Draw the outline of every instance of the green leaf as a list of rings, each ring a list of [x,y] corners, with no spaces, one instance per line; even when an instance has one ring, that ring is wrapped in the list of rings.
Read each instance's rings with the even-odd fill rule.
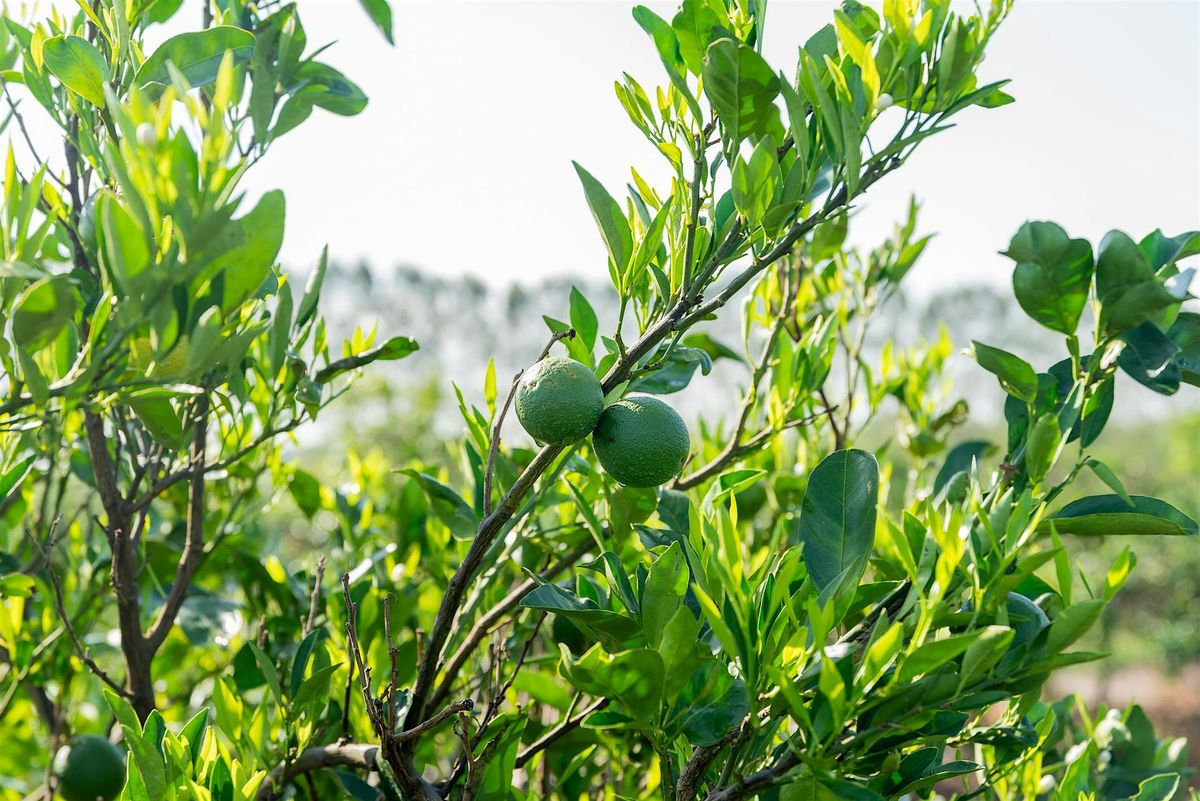
[[[1159,535],[1192,536],[1200,534],[1198,523],[1165,501],[1140,495],[1132,495],[1133,510],[1118,494],[1085,497],[1068,504],[1039,525],[1039,532],[1048,533],[1052,525],[1057,532],[1085,536],[1142,536]]]
[[[595,311],[587,299],[576,287],[572,286],[569,298],[569,306],[571,326],[589,353],[594,348],[598,331],[598,321]]]
[[[31,354],[43,349],[56,339],[65,327],[73,320],[77,307],[76,296],[67,279],[59,276],[37,280],[23,290],[13,303],[12,322],[13,339],[17,346]]]
[[[975,358],[981,367],[997,376],[1003,389],[1009,394],[1030,404],[1036,399],[1038,387],[1037,373],[1027,362],[1009,352],[973,341]]]
[[[705,53],[722,22],[713,7],[704,0],[684,0],[679,11],[672,20],[671,26],[677,37],[679,52],[688,70],[697,75],[701,74]],[[729,35],[723,30],[722,35]]]
[[[1137,793],[1132,797],[1131,801],[1169,801],[1175,797],[1178,791],[1181,778],[1180,774],[1171,773],[1156,776],[1146,779],[1139,784]]]
[[[1146,321],[1123,333],[1120,338],[1126,343],[1118,358],[1118,366],[1137,382],[1160,394],[1172,395],[1180,388],[1181,374],[1175,360],[1180,351],[1180,346],[1153,322]]]
[[[173,64],[193,88],[207,85],[215,81],[222,61],[227,53],[231,53],[235,66],[247,63],[252,54],[256,38],[250,32],[233,26],[217,26],[206,30],[179,34],[168,39],[153,52],[139,68],[133,83],[155,96],[171,84],[171,78],[168,64]]]
[[[1023,225],[1014,237],[1006,254],[1017,262],[1013,275],[1014,292],[1018,302],[1030,317],[1048,328],[1069,335],[1074,334],[1087,300],[1093,273],[1093,258],[1090,243],[1081,239],[1070,239],[1065,231],[1053,222],[1031,222]]]
[[[1200,387],[1200,313],[1185,311],[1179,314],[1175,321],[1168,330],[1167,335],[1180,350],[1174,359],[1182,381]]]
[[[1118,477],[1108,466],[1096,459],[1092,458],[1087,460],[1086,464],[1092,471],[1099,478],[1120,497],[1125,504],[1127,511],[1133,511],[1136,507],[1133,500]]]
[[[590,599],[581,598],[562,588],[552,584],[543,584],[526,595],[520,602],[520,607],[552,612],[562,615],[591,635],[610,651],[620,651],[638,635],[640,627],[636,620],[626,615],[600,607]]]
[[[1037,420],[1030,431],[1026,445],[1026,466],[1030,477],[1036,482],[1040,482],[1048,473],[1057,459],[1064,443],[1057,415],[1050,413],[1044,415]]]
[[[731,676],[724,662],[710,659],[704,663],[675,699],[671,719],[667,725],[668,731],[680,731],[693,746],[714,745],[743,721],[749,709],[749,694],[744,680]]]
[[[687,387],[691,381],[698,367],[704,376],[710,373],[713,361],[706,351],[689,347],[676,346],[658,369],[632,382],[628,391],[652,394],[669,394],[680,391]]]
[[[193,764],[198,764],[206,730],[208,725],[209,707],[204,707],[181,730],[180,735],[188,744]]]
[[[704,59],[702,72],[704,92],[711,102],[729,138],[737,142],[764,131],[770,121],[779,114],[774,101],[780,90],[780,80],[767,63],[753,48],[725,37],[710,45]]]
[[[685,559],[678,543],[673,543],[651,566],[642,591],[640,614],[643,631],[648,647],[658,648],[662,640],[664,630],[682,605],[689,581],[689,573]]]
[[[436,516],[446,525],[455,536],[461,539],[469,539],[474,536],[479,520],[474,510],[457,493],[428,474],[411,469],[400,471],[416,480],[424,491]]]
[[[104,86],[110,76],[108,64],[100,53],[90,42],[77,35],[52,37],[43,44],[43,57],[46,67],[69,89],[99,108],[105,108]]]
[[[1121,231],[1111,231],[1101,242],[1096,267],[1096,292],[1101,305],[1101,326],[1109,334],[1120,334],[1146,321],[1161,311],[1178,303],[1180,299],[1172,295],[1159,281],[1144,254],[1133,240]]]
[[[359,0],[360,4],[389,43],[394,45],[393,20],[392,11],[388,0]]]
[[[349,371],[363,367],[377,361],[393,361],[405,358],[419,349],[419,345],[414,339],[396,335],[380,346],[336,361],[317,372],[315,379],[318,384],[324,384]]]
[[[564,646],[560,646],[563,675],[578,688],[594,695],[613,698],[619,702],[626,712],[639,721],[646,723],[657,717],[663,696],[664,664],[657,651],[643,648],[607,655],[597,647],[593,647],[576,662]]]
[[[824,458],[811,473],[804,496],[799,524],[799,534],[803,547],[803,556],[810,578],[822,594],[831,589],[856,586],[864,571],[873,546],[879,486],[879,467],[874,455],[866,451],[853,449],[835,452]]]
[[[279,703],[283,703],[284,698],[279,675],[273,660],[255,642],[247,642],[246,646],[250,649],[259,670],[265,679],[268,686]]]
[[[627,220],[621,208],[600,182],[577,163],[572,162],[583,186],[586,200],[604,241],[609,254],[619,273],[623,272],[633,252],[632,234]]]
[[[951,477],[960,472],[969,471],[973,464],[977,463],[996,450],[995,445],[989,442],[980,440],[962,442],[949,451],[934,481],[933,491],[935,495],[941,492]]]
[[[1098,620],[1107,602],[1103,599],[1090,599],[1067,606],[1051,623],[1044,648],[1047,654],[1056,655],[1083,636]]]
[[[756,145],[748,162],[739,156],[733,167],[732,182],[732,192],[735,205],[739,213],[752,227],[761,223],[769,208],[773,205],[782,177],[776,153],[776,147],[772,137],[764,136]]]
[[[916,677],[933,671],[937,668],[964,653],[987,630],[982,628],[971,632],[949,636],[939,640],[927,641],[918,647],[901,662],[898,679],[902,683],[907,683]]]
[[[323,63],[308,60],[298,68],[288,89],[296,96],[302,95],[306,103],[342,116],[352,116],[361,113],[367,105],[368,99],[361,89],[336,69]]]
[[[218,280],[223,288],[221,306],[223,311],[228,314],[253,295],[270,274],[283,241],[285,217],[285,200],[282,191],[273,190],[266,193],[249,213],[224,225],[196,256],[195,263],[202,264],[201,277]]]

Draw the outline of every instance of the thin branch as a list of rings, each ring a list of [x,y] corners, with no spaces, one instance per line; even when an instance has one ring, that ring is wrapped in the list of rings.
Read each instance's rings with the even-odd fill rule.
[[[777,784],[783,781],[791,770],[800,764],[800,759],[793,752],[789,752],[783,756],[772,766],[745,777],[740,777],[732,784],[708,794],[705,801],[738,801]]]
[[[825,407],[823,413],[827,416],[834,440],[834,450],[839,451],[843,449],[846,441],[845,430],[839,426],[835,413],[836,406],[831,404],[823,386],[818,389],[818,395]]]
[[[717,743],[695,748],[680,774],[676,784],[675,801],[694,801],[709,767],[719,754],[734,742],[741,739],[751,731],[748,721],[744,721],[742,725],[731,731]]]
[[[266,430],[249,443],[225,459],[205,465],[201,471],[205,474],[226,469],[239,461],[264,443],[282,434],[292,431],[307,419],[303,416],[292,419],[282,425]],[[143,495],[132,502],[131,506],[133,511],[138,511],[148,506],[165,491],[176,484],[191,477],[195,471],[194,465],[189,465],[165,476],[159,480]]]
[[[275,797],[277,793],[298,777],[329,767],[350,767],[369,771],[374,769],[379,749],[378,745],[357,743],[336,743],[306,749],[295,760],[275,768],[260,786],[256,796],[257,801],[269,801]]]
[[[446,662],[440,672],[444,675],[443,681],[430,696],[430,707],[440,706],[448,695],[462,667],[470,656],[497,623],[510,611],[518,605],[522,598],[538,586],[540,582],[534,578],[529,578],[516,586],[500,601],[477,620],[467,634],[462,644]],[[540,575],[541,582],[549,581],[572,565],[592,548],[592,543],[588,541],[574,549]]]
[[[316,565],[312,591],[310,596],[309,611],[302,630],[302,637],[306,637],[314,630],[319,609],[319,604],[323,579],[326,568],[326,560],[324,555],[319,557]]]
[[[207,442],[208,416],[208,400],[203,395],[197,405],[195,430],[191,451],[191,472],[185,540],[184,546],[170,592],[158,615],[146,635],[146,645],[152,658],[165,640],[180,610],[204,555],[204,527],[206,510],[205,495],[205,458]]]
[[[54,593],[56,608],[65,629],[73,643],[78,657],[94,674],[113,690],[123,697],[130,698],[131,694],[119,683],[112,679],[94,660],[90,655],[89,649],[84,645],[74,628],[66,608],[63,590],[60,578],[53,568],[49,555],[31,534],[29,538],[41,554],[45,571],[50,579]],[[57,520],[51,527],[52,532],[56,527]]]
[[[429,731],[435,728],[446,720],[460,713],[472,711],[475,703],[470,699],[462,699],[443,709],[427,720],[416,726],[396,734],[395,739],[400,742],[409,742],[414,740]]]
[[[517,756],[515,764],[517,768],[522,768],[538,753],[542,751],[581,725],[588,715],[605,707],[611,700],[607,698],[600,698],[575,716],[565,719],[552,729],[530,745]]]

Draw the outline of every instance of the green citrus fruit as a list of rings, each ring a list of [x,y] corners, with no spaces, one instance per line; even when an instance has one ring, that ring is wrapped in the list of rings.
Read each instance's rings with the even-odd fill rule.
[[[521,425],[537,442],[554,445],[565,445],[580,440],[593,430],[603,410],[603,392],[599,382],[591,370],[579,362],[565,357],[548,357],[538,362],[525,372],[515,394],[515,409]]]
[[[57,753],[54,762],[54,771],[59,780],[58,792],[67,801],[110,801],[118,796],[125,785],[126,775],[125,752],[104,738],[96,735],[86,735],[75,738]]]
[[[666,403],[651,396],[630,396],[608,407],[601,416],[592,437],[594,448],[603,468],[621,484],[633,487],[651,487],[660,485],[677,476],[689,452],[690,442],[688,431],[683,419]]]
[[[184,334],[168,352],[155,360],[155,352],[148,337],[138,337],[131,342],[128,364],[130,369],[139,373],[144,373],[152,361],[156,363],[151,375],[155,377],[174,376],[183,373],[187,363],[189,342],[188,337]]]

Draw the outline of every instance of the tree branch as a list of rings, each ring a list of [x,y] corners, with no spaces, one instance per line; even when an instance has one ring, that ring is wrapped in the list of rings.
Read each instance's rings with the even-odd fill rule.
[[[499,602],[478,619],[468,632],[463,642],[439,671],[444,677],[443,681],[431,695],[429,705],[435,708],[444,703],[462,666],[500,619],[519,604],[522,598],[538,586],[539,582],[532,577],[517,585]],[[572,565],[592,548],[592,543],[588,541],[569,552],[560,561],[543,572],[540,577],[542,581],[551,580]]]
[[[173,584],[168,597],[146,635],[146,646],[152,658],[165,640],[186,598],[192,581],[204,555],[205,491],[205,461],[208,421],[208,403],[206,395],[201,397],[197,405],[197,418],[191,452],[192,473],[191,471],[185,541]]]
[[[357,743],[336,743],[306,749],[295,760],[275,768],[260,786],[256,796],[257,801],[270,801],[277,793],[297,778],[312,772],[331,767],[345,766],[369,771],[374,769],[379,749],[378,745]]]
[[[575,716],[565,719],[544,735],[518,754],[515,764],[517,768],[522,768],[538,753],[542,751],[578,727],[588,715],[605,707],[611,700],[607,698],[600,698]]]

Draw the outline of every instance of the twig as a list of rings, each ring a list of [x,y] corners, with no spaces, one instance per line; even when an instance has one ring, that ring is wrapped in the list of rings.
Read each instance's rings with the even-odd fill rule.
[[[792,751],[784,755],[772,766],[745,777],[740,777],[732,784],[726,787],[708,794],[705,801],[737,801],[781,782],[791,770],[800,764],[800,759]]]
[[[374,769],[379,749],[377,745],[357,743],[337,743],[308,748],[293,761],[275,768],[263,782],[256,795],[257,801],[269,801],[275,797],[276,793],[300,776],[325,768],[341,766],[370,770]]]
[[[317,616],[323,578],[326,567],[326,560],[323,554],[318,559],[315,569],[313,588],[310,597],[309,611],[303,627],[302,637],[306,637],[314,630]]]
[[[839,451],[843,449],[845,445],[845,431],[839,427],[834,411],[837,407],[831,404],[823,386],[818,389],[818,395],[825,407],[823,412],[827,417],[834,439],[834,450]]]
[[[542,751],[578,727],[588,715],[603,708],[608,705],[610,698],[600,698],[575,716],[565,719],[552,729],[530,745],[517,756],[515,764],[516,768],[522,768],[538,753]]]
[[[721,751],[750,732],[751,728],[747,720],[742,725],[734,729],[719,741],[711,745],[696,747],[677,779],[675,797],[676,801],[694,801],[709,767]]]
[[[498,454],[502,425],[514,399],[519,383],[525,372],[524,368],[515,373],[505,400],[493,426],[484,479],[484,516],[490,515],[492,511],[492,493],[494,477],[495,462]],[[575,335],[574,328],[570,328],[565,331],[554,333],[533,364],[546,358],[554,344],[563,339],[572,339]]]
[[[443,709],[427,720],[412,728],[400,732],[395,735],[395,739],[400,742],[410,742],[436,727],[451,717],[463,712],[468,712],[474,709],[474,702],[470,699],[462,699]]]
[[[467,634],[462,644],[446,662],[441,672],[445,675],[443,681],[431,695],[429,704],[433,707],[440,706],[448,695],[462,666],[499,620],[512,609],[518,605],[522,598],[538,586],[540,581],[530,577],[518,585],[498,603],[476,621]],[[569,552],[560,561],[543,572],[539,578],[543,581],[550,580],[573,564],[591,549],[592,543],[588,541]]]
[[[49,555],[31,534],[29,539],[41,553],[45,571],[50,579],[55,597],[56,608],[65,629],[73,643],[79,659],[99,678],[122,697],[130,698],[131,694],[119,683],[112,679],[94,660],[76,632],[67,611],[61,581],[51,563]],[[51,527],[52,533],[57,526],[57,519]]]
[[[191,470],[185,542],[170,593],[145,637],[146,646],[152,659],[165,640],[186,598],[192,582],[204,556],[204,527],[206,510],[205,495],[205,458],[207,442],[208,416],[208,399],[202,395],[197,405],[195,430],[191,451]]]

